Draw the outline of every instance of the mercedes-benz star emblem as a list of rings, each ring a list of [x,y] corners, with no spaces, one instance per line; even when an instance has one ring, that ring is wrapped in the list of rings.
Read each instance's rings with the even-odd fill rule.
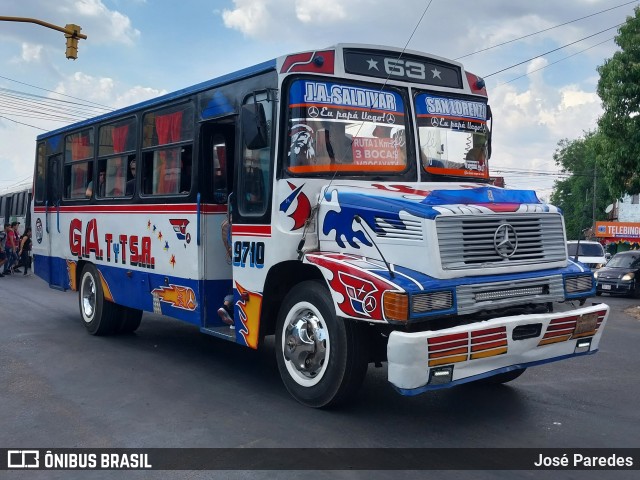
[[[494,234],[494,247],[497,254],[504,258],[508,258],[514,255],[517,249],[518,244],[518,240],[516,232],[513,226],[509,224],[501,224],[496,230]]]
[[[318,117],[319,113],[318,107],[312,106],[310,107],[309,107],[307,111],[309,117],[314,118]]]

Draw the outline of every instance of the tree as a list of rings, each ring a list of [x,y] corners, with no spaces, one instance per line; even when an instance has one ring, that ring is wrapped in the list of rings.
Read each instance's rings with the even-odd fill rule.
[[[602,136],[602,160],[608,183],[617,196],[625,193],[634,194],[640,192],[640,7],[635,7],[633,18],[629,16],[614,40],[621,49],[597,69],[600,75],[597,91],[602,101],[604,113],[598,121],[599,131]]]
[[[606,219],[605,207],[611,202],[612,197],[609,186],[603,180],[602,156],[598,153],[602,150],[602,138],[598,133],[588,132],[583,137],[576,140],[563,139],[559,143],[553,157],[557,165],[572,176],[555,182],[554,191],[551,197],[551,203],[561,208],[563,212],[568,239],[575,239],[584,238],[583,231],[593,226],[594,216],[594,186],[596,191],[595,206],[595,221]]]

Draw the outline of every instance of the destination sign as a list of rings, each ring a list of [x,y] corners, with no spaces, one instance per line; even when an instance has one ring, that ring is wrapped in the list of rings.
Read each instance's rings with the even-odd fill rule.
[[[372,77],[385,78],[452,88],[463,88],[462,81],[462,73],[459,67],[442,62],[411,55],[400,55],[395,52],[344,50],[345,71],[349,73]]]

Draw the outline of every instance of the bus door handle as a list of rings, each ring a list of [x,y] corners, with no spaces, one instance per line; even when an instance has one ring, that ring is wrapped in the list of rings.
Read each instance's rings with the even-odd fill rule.
[[[57,230],[59,234],[60,232],[60,201],[59,199],[56,203],[56,207],[57,223]]]
[[[48,205],[48,201],[49,200],[45,201],[45,228],[47,235],[49,232],[49,218]]]
[[[200,192],[197,193],[196,214],[196,227],[197,245],[200,246],[201,242],[200,234],[201,224],[201,196]]]

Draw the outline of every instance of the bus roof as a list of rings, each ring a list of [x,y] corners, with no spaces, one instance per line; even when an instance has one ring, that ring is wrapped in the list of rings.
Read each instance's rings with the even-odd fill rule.
[[[199,83],[195,85],[160,96],[95,117],[68,125],[52,131],[41,134],[37,136],[37,141],[71,130],[73,130],[112,118],[119,117],[143,109],[196,93],[237,80],[250,77],[276,68],[276,60],[272,59],[216,78]]]
[[[4,187],[0,188],[0,196],[2,196],[18,192],[27,191],[31,191],[32,185],[32,178],[30,177],[26,179],[14,184]]]

